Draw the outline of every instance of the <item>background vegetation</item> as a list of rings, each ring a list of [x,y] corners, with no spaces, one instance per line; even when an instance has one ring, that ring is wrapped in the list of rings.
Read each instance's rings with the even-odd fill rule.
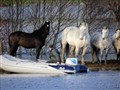
[[[45,21],[49,20],[51,23],[51,29],[50,34],[46,41],[46,45],[44,46],[42,50],[41,55],[46,52],[46,49],[45,49],[49,44],[53,44],[54,46],[60,50],[60,47],[61,33],[64,29],[65,27],[70,26],[79,26],[80,24],[80,22],[84,21],[88,23],[89,25],[89,30],[90,34],[95,31],[98,31],[102,29],[104,27],[102,26],[107,26],[113,33],[117,27],[118,28],[120,25],[120,0],[1,0],[0,3],[0,39],[2,42],[4,46],[4,52],[8,52],[9,51],[8,42],[8,38],[9,34],[15,31],[22,31],[31,32],[39,28],[44,22]],[[21,52],[21,49],[19,49],[19,52]],[[35,51],[33,50],[32,50],[33,52]]]

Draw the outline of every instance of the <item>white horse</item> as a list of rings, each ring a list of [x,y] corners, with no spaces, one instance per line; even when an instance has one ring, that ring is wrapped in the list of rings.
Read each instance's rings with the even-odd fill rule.
[[[113,44],[117,57],[117,61],[120,60],[120,29],[117,29],[115,35],[114,33],[112,40],[113,38],[112,43]]]
[[[78,57],[80,47],[81,48],[83,49],[82,54],[82,58],[81,63],[84,64],[84,57],[87,49],[90,45],[90,36],[88,32],[88,24],[86,23],[81,23],[80,27],[78,28],[73,26],[65,28],[62,34],[62,58],[61,58],[63,63],[64,61],[65,63],[65,57],[64,59],[65,51],[66,47],[67,49],[67,45],[73,46],[72,47],[70,52],[73,53],[74,48],[75,50],[75,57],[79,58]],[[66,53],[68,53],[67,51]]]
[[[105,49],[105,64],[107,64],[106,60],[107,62],[107,57],[109,49],[111,44],[111,40],[109,36],[109,31],[105,26],[102,31],[102,33],[98,32],[93,33],[91,36],[91,40],[92,54],[92,62],[94,63],[95,58],[98,62],[99,60],[99,56],[98,55],[100,50],[100,63],[101,65],[101,61],[103,56],[103,52]]]

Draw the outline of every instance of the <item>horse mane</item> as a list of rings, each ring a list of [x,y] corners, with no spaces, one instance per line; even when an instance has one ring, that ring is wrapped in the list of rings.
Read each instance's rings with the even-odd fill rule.
[[[120,32],[120,28],[117,28],[116,31],[118,31],[119,30]]]
[[[40,28],[32,32],[33,35],[37,35],[44,34],[45,30],[44,31],[45,27],[45,24],[43,24]]]

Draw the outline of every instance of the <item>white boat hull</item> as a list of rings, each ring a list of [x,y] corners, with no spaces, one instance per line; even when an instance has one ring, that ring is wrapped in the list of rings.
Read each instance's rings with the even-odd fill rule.
[[[0,55],[0,68],[6,71],[18,73],[31,73],[35,74],[33,73],[38,74],[36,73],[45,74],[64,74],[64,70],[59,70],[52,67],[50,67],[48,63],[41,62],[40,64],[40,62],[36,62],[28,60],[24,60],[10,56],[11,55]]]

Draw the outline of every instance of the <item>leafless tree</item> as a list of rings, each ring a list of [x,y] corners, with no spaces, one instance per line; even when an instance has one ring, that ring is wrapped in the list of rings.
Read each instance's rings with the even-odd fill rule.
[[[0,37],[2,40],[4,45],[5,51],[8,51],[8,37],[10,33],[17,31],[22,31],[31,32],[39,28],[44,22],[45,21],[49,20],[51,23],[51,29],[50,34],[47,39],[44,47],[41,52],[41,55],[46,52],[46,46],[47,48],[49,44],[53,44],[54,46],[60,50],[61,44],[60,46],[61,40],[61,33],[64,29],[65,27],[70,26],[75,26],[79,27],[80,23],[80,22],[84,21],[88,23],[90,30],[89,28],[90,33],[91,33],[97,30],[101,30],[101,28],[105,25],[109,27],[114,29],[120,27],[120,0],[31,0],[33,1],[28,3],[27,0],[8,0],[7,3],[7,7],[5,4],[5,7],[0,7],[2,8],[6,8],[6,10],[3,9],[3,13],[0,18]],[[3,14],[7,14],[7,17],[6,15],[4,16]]]

